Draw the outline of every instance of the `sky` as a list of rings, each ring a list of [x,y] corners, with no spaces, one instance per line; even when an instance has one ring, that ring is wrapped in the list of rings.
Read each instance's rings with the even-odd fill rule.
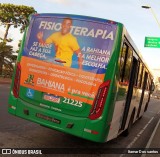
[[[0,0],[0,3],[9,3],[19,5],[23,5],[32,6],[39,13],[60,13],[75,14],[103,18],[119,22],[124,24],[135,44],[138,48],[147,64],[152,69],[160,69],[160,48],[150,48],[144,47],[144,43],[145,37],[160,37],[160,24],[157,23],[160,22],[160,0],[87,0],[32,0]],[[12,46],[13,44],[15,51],[17,48],[18,42],[22,37],[23,34],[20,34],[18,29],[11,28],[9,32],[9,37],[13,39]],[[153,12],[151,12],[151,9],[144,9],[140,6],[147,5],[151,6]],[[4,30],[1,26],[0,31],[0,36],[3,36]],[[156,22],[155,16],[158,20]]]

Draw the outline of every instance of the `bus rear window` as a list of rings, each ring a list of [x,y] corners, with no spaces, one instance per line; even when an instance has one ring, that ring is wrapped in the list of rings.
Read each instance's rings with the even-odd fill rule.
[[[79,68],[81,63],[83,70],[95,73],[104,73],[107,67],[107,65],[111,56],[117,25],[113,24],[91,21],[84,20],[80,19],[74,19],[66,17],[62,18],[52,17],[38,17],[33,19],[32,23],[29,29],[28,37],[28,41],[26,46],[26,50],[24,51],[23,55],[29,57],[47,61],[56,64],[73,68]]]

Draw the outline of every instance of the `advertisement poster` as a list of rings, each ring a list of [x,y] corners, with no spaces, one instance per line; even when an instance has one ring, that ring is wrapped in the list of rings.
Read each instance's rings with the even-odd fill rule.
[[[97,92],[99,85],[103,83],[104,78],[108,63],[112,54],[112,49],[114,42],[116,31],[117,26],[112,24],[98,22],[86,20],[67,18],[69,17],[60,18],[52,16],[50,17],[38,17],[33,19],[31,23],[27,37],[27,41],[22,55],[21,66],[22,66],[21,85],[36,90],[53,94],[64,97],[70,98],[90,104],[92,104]],[[29,79],[33,81],[28,82]]]

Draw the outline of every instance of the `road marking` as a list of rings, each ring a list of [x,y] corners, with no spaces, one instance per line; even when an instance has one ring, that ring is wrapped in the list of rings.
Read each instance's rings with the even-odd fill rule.
[[[144,127],[136,136],[133,140],[126,148],[131,148],[133,145],[142,134],[151,122],[155,117],[152,117],[149,121]],[[126,154],[121,154],[120,157],[122,157]]]
[[[152,141],[154,137],[158,127],[160,123],[160,118],[158,122],[159,123],[157,123],[151,136],[145,148],[149,148]],[[141,154],[141,157],[145,157],[146,155],[147,154],[143,154],[142,156]],[[160,112],[159,110],[158,115]]]
[[[147,112],[155,113],[155,111],[154,110],[150,110]]]

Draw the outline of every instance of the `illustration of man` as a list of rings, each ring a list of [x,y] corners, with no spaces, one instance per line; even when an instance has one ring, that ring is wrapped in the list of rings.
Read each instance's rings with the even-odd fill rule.
[[[61,30],[60,32],[56,32],[52,34],[45,40],[43,40],[43,32],[38,32],[37,37],[40,43],[45,44],[54,44],[56,53],[55,54],[55,62],[57,62],[63,64],[64,66],[71,67],[72,63],[72,59],[73,53],[77,53],[76,54],[78,57],[78,61],[79,69],[82,69],[82,55],[79,44],[78,43],[76,37],[73,36],[70,32],[72,24],[72,19],[70,18],[64,18],[63,22],[62,20]]]

